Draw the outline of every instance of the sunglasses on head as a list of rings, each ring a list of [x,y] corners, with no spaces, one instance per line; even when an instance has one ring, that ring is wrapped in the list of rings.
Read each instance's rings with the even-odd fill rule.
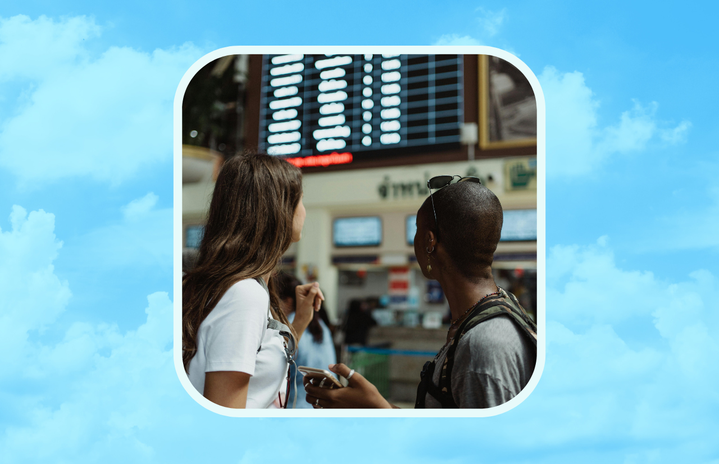
[[[439,229],[436,211],[433,199],[432,190],[440,189],[454,183],[469,182],[481,184],[481,180],[479,178],[470,176],[464,177],[457,175],[441,175],[430,178],[427,182],[427,186],[430,190],[430,196],[432,204],[435,222],[437,229],[437,234]],[[454,181],[456,177],[458,180]]]

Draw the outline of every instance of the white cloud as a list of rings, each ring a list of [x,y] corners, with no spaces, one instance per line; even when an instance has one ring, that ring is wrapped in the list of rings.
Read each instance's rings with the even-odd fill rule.
[[[688,121],[682,121],[679,125],[674,128],[666,129],[662,130],[660,134],[661,138],[666,142],[670,144],[677,144],[682,143],[686,141],[687,134],[692,124]]]
[[[483,34],[489,37],[493,37],[498,34],[504,22],[506,15],[506,8],[499,11],[492,11],[481,7],[477,10],[481,14],[478,18],[478,23]]]
[[[446,46],[477,45],[487,45],[498,46],[506,50],[511,51],[511,47],[505,43],[497,44],[497,38],[505,21],[507,14],[505,9],[497,11],[490,10],[480,7],[475,10],[478,14],[476,19],[477,29],[471,36],[467,34],[463,35],[455,33],[444,34],[434,41],[434,45]]]
[[[605,128],[604,131],[604,137],[599,141],[598,151],[604,153],[628,153],[642,150],[656,132],[656,123],[654,119],[658,106],[655,101],[648,107],[643,107],[639,102],[635,101],[632,109],[621,114],[619,123]]]
[[[0,375],[3,411],[22,409],[23,421],[7,424],[7,417],[1,420],[0,447],[7,462],[22,461],[67,462],[81,458],[95,462],[111,450],[117,459],[127,461],[145,460],[153,456],[151,447],[138,438],[138,432],[149,427],[160,429],[164,426],[162,410],[168,411],[167,401],[175,403],[186,395],[175,378],[172,360],[172,303],[165,292],[154,293],[148,297],[145,322],[136,329],[122,334],[113,323],[91,324],[79,321],[74,322],[59,341],[48,340],[39,330],[54,322],[65,309],[70,297],[69,283],[58,280],[52,265],[62,245],[54,235],[54,216],[41,210],[28,213],[17,205],[11,212],[11,231],[0,231],[0,315],[0,349],[5,355]]]
[[[146,267],[171,269],[172,261],[172,208],[157,208],[158,196],[151,191],[144,196],[133,200],[118,210],[118,219],[110,223],[92,230],[66,244],[67,252],[71,256],[73,268],[90,270],[122,268],[135,269]]]
[[[563,73],[551,66],[547,66],[538,77],[544,94],[546,103],[547,139],[547,174],[552,177],[573,176],[584,175],[602,166],[611,156],[626,155],[643,151],[654,141],[659,144],[670,145],[683,142],[691,125],[690,121],[683,121],[673,127],[668,123],[657,119],[658,104],[653,102],[645,106],[635,100],[631,109],[622,113],[618,122],[602,127],[598,122],[599,100],[587,85],[582,73],[578,71]]]
[[[471,45],[482,45],[479,41],[468,35],[462,36],[458,34],[445,34],[440,37],[433,45],[446,46]]]
[[[148,194],[141,198],[133,200],[121,209],[126,220],[135,220],[140,219],[148,214],[154,207],[159,199],[153,192],[149,192]]]
[[[0,232],[0,292],[0,352],[17,353],[16,347],[26,342],[29,333],[41,331],[54,322],[63,311],[71,296],[68,283],[60,280],[54,273],[53,262],[63,244],[54,236],[54,216],[41,210],[32,212],[28,215],[25,209],[14,205],[10,216],[11,230]],[[3,361],[3,367],[0,371],[0,380],[9,371],[25,364],[26,358],[11,356]]]
[[[20,184],[27,188],[41,182],[75,176],[88,176],[97,180],[118,183],[130,177],[143,167],[159,161],[171,159],[172,111],[175,90],[183,74],[202,53],[192,45],[149,53],[127,48],[110,47],[98,57],[91,56],[86,39],[91,39],[99,34],[99,27],[90,19],[83,17],[71,18],[56,22],[43,17],[33,21],[25,17],[15,17],[0,22],[0,34],[3,38],[2,52],[12,59],[30,54],[29,64],[18,66],[17,70],[3,66],[5,79],[27,79],[29,97],[16,115],[0,123],[0,165],[16,175]],[[34,37],[31,41],[24,41],[22,37]]]
[[[700,164],[690,171],[678,172],[674,174],[677,180],[677,195],[683,202],[680,207],[668,208],[661,208],[652,221],[646,224],[646,231],[638,230],[636,236],[637,240],[633,245],[638,252],[671,252],[687,250],[719,251],[719,190],[719,186],[712,184],[707,189],[701,189],[691,195],[686,193],[686,187],[695,184],[701,184],[698,179],[704,180],[704,176],[713,176],[719,169],[719,164],[714,162]]]
[[[81,63],[89,57],[83,48],[83,42],[99,36],[101,30],[92,19],[84,16],[67,18],[58,22],[45,16],[41,16],[35,21],[22,14],[11,18],[0,18],[0,55],[4,64],[0,69],[0,81],[16,78],[27,78],[40,81],[50,72]]]
[[[614,325],[635,316],[650,316],[652,311],[661,301],[662,283],[656,281],[651,272],[623,271],[616,267],[614,253],[608,246],[608,239],[602,236],[594,247],[568,247],[558,246],[550,249],[548,260],[548,296],[553,302],[553,317],[572,326],[587,327],[594,323]],[[621,297],[622,305],[614,303]]]
[[[118,461],[141,461],[154,460],[154,448],[140,437],[149,428],[161,431],[169,414],[181,419],[184,413],[171,413],[171,404],[176,404],[184,393],[174,374],[171,351],[172,303],[164,292],[148,296],[147,321],[136,330],[121,334],[114,328],[74,325],[61,343],[45,346],[35,362],[50,369],[42,371],[42,378],[51,385],[63,384],[64,394],[59,405],[53,401],[53,388],[49,388],[26,402],[26,423],[8,426],[0,437],[0,445],[9,459],[64,462],[68,460],[93,461],[107,455]],[[52,365],[59,359],[65,368],[69,361],[76,364],[74,369],[62,369]],[[101,354],[101,348],[109,349],[108,354]]]

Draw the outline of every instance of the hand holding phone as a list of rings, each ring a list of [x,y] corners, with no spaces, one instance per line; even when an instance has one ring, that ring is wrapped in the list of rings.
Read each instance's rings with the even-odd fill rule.
[[[309,383],[314,386],[327,389],[342,388],[342,385],[330,371],[303,366],[299,366],[297,370],[305,376],[304,384]]]
[[[344,364],[339,363],[329,366],[330,371],[348,379],[348,386],[340,388],[326,388],[330,380],[326,380],[322,388],[317,383],[310,384],[306,379],[304,382],[306,394],[306,401],[316,409],[331,408],[392,408],[391,404],[381,395],[375,386],[368,381],[359,373],[354,372]]]

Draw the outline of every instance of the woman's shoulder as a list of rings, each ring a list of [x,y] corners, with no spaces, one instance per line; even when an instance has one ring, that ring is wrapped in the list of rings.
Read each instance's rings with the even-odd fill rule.
[[[474,359],[496,360],[504,358],[525,357],[531,353],[531,346],[515,322],[508,315],[501,315],[482,322],[465,333],[458,343],[457,354],[467,355]]]
[[[201,325],[201,330],[230,330],[234,327],[254,328],[260,330],[266,322],[269,302],[269,295],[255,279],[246,279],[237,282],[229,288],[203,321]]]
[[[269,295],[259,282],[254,279],[244,279],[235,283],[227,290],[218,303],[218,307],[227,305],[232,306],[238,303],[242,303],[242,306],[258,306],[266,310],[269,300]]]
[[[228,291],[228,292],[261,292],[267,295],[267,293],[262,286],[257,280],[252,278],[247,279],[239,280],[232,285]]]

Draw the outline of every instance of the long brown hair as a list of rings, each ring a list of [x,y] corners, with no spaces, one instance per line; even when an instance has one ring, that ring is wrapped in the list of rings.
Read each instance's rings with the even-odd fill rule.
[[[302,197],[302,180],[300,170],[284,160],[264,154],[243,154],[227,159],[218,176],[208,214],[204,234],[199,249],[196,265],[183,279],[183,361],[186,372],[197,350],[197,335],[200,325],[229,288],[240,280],[255,278],[272,273],[292,241],[294,212]],[[270,300],[273,317],[289,326],[295,338],[294,330],[282,311],[275,311],[279,303],[272,279],[269,279]]]

